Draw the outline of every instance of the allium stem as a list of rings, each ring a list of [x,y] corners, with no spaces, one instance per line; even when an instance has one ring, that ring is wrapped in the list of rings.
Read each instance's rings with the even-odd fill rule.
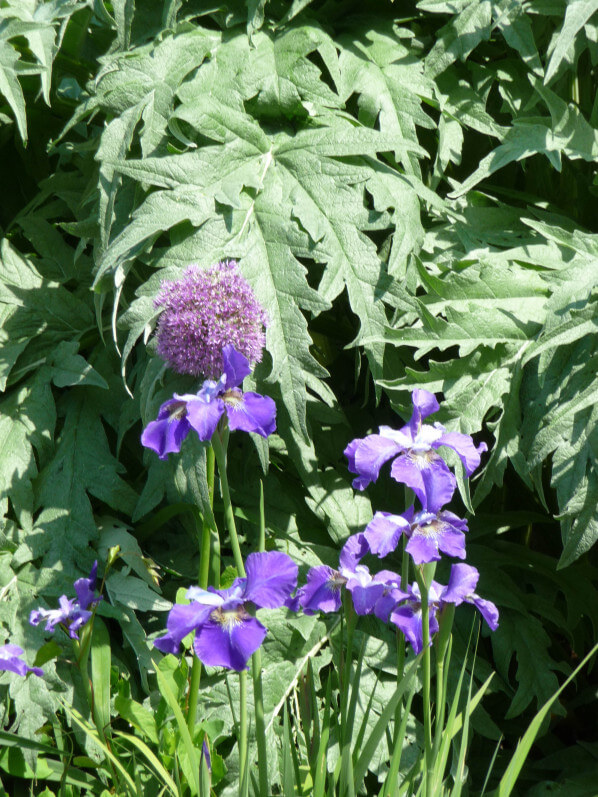
[[[204,513],[202,520],[202,526],[200,546],[199,587],[206,589],[210,581],[211,558],[210,543],[214,530],[213,516],[208,518]],[[187,725],[192,738],[195,727],[200,683],[201,677],[201,662],[194,652],[190,681],[188,700]],[[209,445],[206,452],[206,473],[210,506],[210,511],[213,507],[215,459],[213,448]],[[214,585],[219,587],[219,576]],[[217,528],[215,532],[217,538]]]

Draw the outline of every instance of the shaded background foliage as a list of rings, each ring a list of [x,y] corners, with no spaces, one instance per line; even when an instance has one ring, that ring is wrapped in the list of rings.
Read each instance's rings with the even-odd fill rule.
[[[443,395],[442,423],[488,441],[490,453],[470,491],[461,480],[461,500],[471,512],[471,560],[481,570],[483,590],[501,609],[501,629],[480,646],[479,678],[495,665],[499,675],[477,716],[471,771],[476,782],[501,732],[508,747],[589,644],[597,629],[595,549],[597,535],[596,310],[597,253],[596,204],[598,18],[593,0],[521,2],[481,0],[358,3],[351,0],[204,3],[118,0],[6,0],[0,3],[0,167],[3,185],[0,291],[0,470],[2,627],[33,659],[44,635],[26,624],[27,612],[40,596],[50,601],[111,545],[119,544],[128,555],[108,580],[103,612],[117,630],[113,657],[140,697],[148,688],[146,630],[157,631],[176,586],[196,577],[197,566],[188,553],[197,528],[190,507],[204,502],[202,449],[188,439],[180,457],[164,463],[140,450],[139,433],[163,400],[194,385],[168,372],[153,354],[154,298],[163,279],[175,278],[186,265],[234,257],[268,312],[267,354],[255,373],[255,385],[278,401],[279,430],[269,443],[233,439],[231,483],[249,548],[254,538],[259,477],[264,479],[269,534],[306,565],[334,561],[339,543],[368,522],[373,509],[401,508],[403,493],[380,483],[366,495],[353,492],[341,452],[349,440],[404,415],[415,385]],[[542,795],[542,781],[595,776],[595,743],[584,708],[595,691],[591,675],[563,700],[527,774]],[[4,719],[31,739],[73,687],[69,669],[50,660],[45,681],[11,684],[12,712]],[[269,706],[275,709],[325,626],[313,617],[296,632],[284,677],[267,679]],[[582,741],[587,755],[573,773],[564,763],[567,747]],[[265,654],[272,671],[285,633],[282,622]],[[153,578],[148,558],[162,568],[165,598]],[[369,663],[383,673],[380,654]],[[461,626],[463,649],[470,617]]]

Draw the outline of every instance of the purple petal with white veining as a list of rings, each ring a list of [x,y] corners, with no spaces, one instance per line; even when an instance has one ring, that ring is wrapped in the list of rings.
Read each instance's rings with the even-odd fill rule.
[[[154,645],[163,652],[177,654],[182,640],[188,634],[197,629],[204,623],[208,621],[210,614],[214,610],[214,606],[206,606],[196,602],[186,605],[174,605],[169,614],[167,621],[167,635],[154,640]]]
[[[261,608],[277,608],[283,605],[297,586],[298,567],[288,555],[282,552],[272,551],[270,552],[260,552],[249,554],[245,564],[247,581],[243,598],[246,601],[251,601]]]
[[[300,605],[306,614],[312,614],[318,610],[328,613],[338,611],[341,605],[341,587],[346,583],[346,579],[342,578],[338,572],[327,566],[323,565],[311,568],[308,573],[306,584],[298,590],[297,597]]]
[[[379,511],[374,514],[373,519],[366,527],[363,533],[371,552],[378,555],[379,557],[383,557],[395,550],[403,533],[407,533],[410,528],[409,520],[403,516]],[[411,507],[411,515],[414,509]]]
[[[199,659],[205,664],[211,666],[220,666],[240,672],[245,669],[249,658],[260,646],[267,633],[266,628],[255,618],[247,616],[244,619],[234,622],[229,626],[210,621],[202,625],[195,637],[194,649]]]
[[[197,433],[200,440],[206,442],[210,441],[225,410],[224,402],[219,397],[208,401],[202,398],[201,393],[192,401],[189,401],[187,405],[187,419],[189,424]]]
[[[438,542],[436,536],[414,533],[406,544],[405,549],[410,555],[416,565],[427,563],[434,561],[439,561],[441,558],[438,547]]]
[[[240,399],[233,404],[225,401],[225,405],[230,429],[256,433],[266,438],[276,430],[276,405],[272,398],[252,392],[245,392]]]

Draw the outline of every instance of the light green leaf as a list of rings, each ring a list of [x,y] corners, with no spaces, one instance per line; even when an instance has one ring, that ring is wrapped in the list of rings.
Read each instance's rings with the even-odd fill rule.
[[[491,12],[492,6],[489,0],[470,0],[457,15],[452,6],[450,13],[455,14],[450,22],[439,31],[434,45],[425,59],[425,72],[431,78],[435,78],[443,72],[457,59],[465,61],[467,57],[480,42],[489,38],[491,30]]]
[[[172,607],[171,602],[164,599],[149,587],[147,583],[138,578],[115,571],[110,574],[106,581],[106,588],[111,600],[125,607],[143,611],[154,611],[158,612],[169,611]]]
[[[0,40],[0,92],[7,100],[15,116],[23,144],[27,145],[27,124],[25,104],[25,99],[19,82],[17,78],[18,66],[20,55],[16,49],[6,40]]]
[[[563,24],[559,33],[546,70],[545,84],[549,83],[556,74],[563,59],[567,56],[576,36],[590,18],[598,9],[598,0],[568,0]]]

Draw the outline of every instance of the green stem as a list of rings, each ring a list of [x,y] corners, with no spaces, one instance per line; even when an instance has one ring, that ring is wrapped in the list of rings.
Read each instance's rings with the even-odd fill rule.
[[[200,547],[199,586],[204,589],[208,587],[210,576],[210,566],[211,562],[210,549],[211,538],[213,534],[213,519],[203,514]],[[192,738],[195,730],[201,673],[201,662],[193,652],[193,660],[188,697],[187,725]],[[206,473],[210,510],[213,506],[215,461],[213,447],[209,445],[206,452]]]
[[[239,783],[241,787],[248,779],[248,773],[246,772],[247,764],[248,738],[247,694],[247,671],[243,670],[239,675],[240,679],[240,719],[239,742]]]
[[[212,438],[212,444],[217,465],[224,511],[224,519],[229,533],[230,541],[236,568],[239,577],[244,577],[246,575],[238,538],[229,488],[226,469],[226,453],[218,430],[217,429]]]
[[[422,629],[423,657],[422,656],[423,682],[422,686],[425,762],[424,793],[426,797],[432,797],[433,764],[432,737],[431,692],[431,658],[429,624],[429,603],[428,586],[423,569],[416,575],[421,595]]]
[[[259,647],[252,657],[252,669],[254,693],[256,730],[258,755],[259,791],[260,795],[267,795],[269,790],[268,763],[267,758],[266,737],[265,718],[263,702],[262,666],[261,651]],[[260,480],[260,493],[258,547],[259,552],[265,551],[265,515],[263,482]]]
[[[227,476],[226,465],[226,450],[217,428],[212,438],[212,445],[218,470],[225,522],[228,530],[236,568],[239,577],[245,577],[246,574],[237,533]],[[247,672],[243,670],[240,674],[240,717],[239,740],[239,782],[241,786],[248,782],[247,764],[248,742],[247,693]],[[227,437],[227,430],[223,430],[223,436]]]

